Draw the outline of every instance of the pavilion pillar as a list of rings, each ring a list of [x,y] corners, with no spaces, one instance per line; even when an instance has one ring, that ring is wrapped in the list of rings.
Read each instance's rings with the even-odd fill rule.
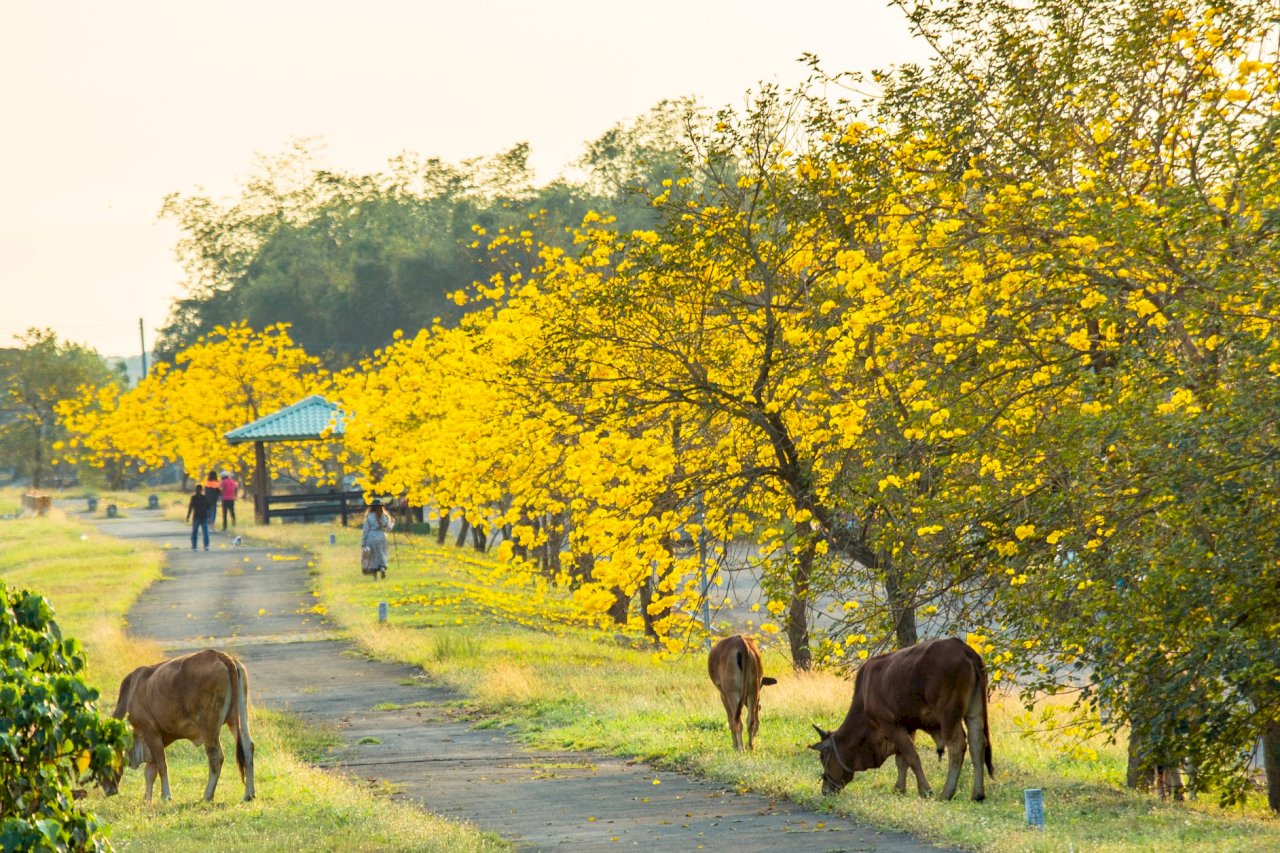
[[[270,481],[267,468],[265,442],[260,440],[255,442],[255,471],[254,478],[255,500],[255,520],[260,524],[268,524],[267,509],[267,500],[270,495]]]

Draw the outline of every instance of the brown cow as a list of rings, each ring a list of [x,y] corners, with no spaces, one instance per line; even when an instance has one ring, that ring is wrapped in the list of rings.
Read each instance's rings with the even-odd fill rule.
[[[243,664],[223,652],[208,649],[152,665],[139,667],[123,679],[113,717],[130,721],[134,735],[128,766],[135,768],[146,762],[146,801],[150,801],[156,776],[160,776],[162,800],[171,800],[165,749],[173,741],[185,738],[205,748],[210,771],[203,799],[212,801],[224,760],[219,735],[224,724],[230,728],[236,745],[236,759],[245,787],[245,801],[254,799],[253,762],[254,745],[250,737],[248,722],[248,676]],[[115,793],[113,785],[106,793]]]
[[[811,746],[821,754],[823,794],[837,793],[851,780],[855,772],[879,767],[891,754],[896,757],[898,778],[895,789],[904,794],[908,766],[915,774],[921,797],[932,794],[913,743],[914,732],[922,730],[933,736],[940,759],[945,748],[950,751],[948,776],[941,798],[949,800],[955,792],[967,745],[973,766],[972,800],[984,800],[982,763],[993,776],[992,753],[987,722],[987,674],[981,656],[961,640],[950,638],[927,641],[869,659],[857,672],[851,708],[839,729],[832,733],[815,726],[823,740]]]
[[[735,750],[743,750],[742,711],[745,705],[748,711],[748,748],[754,750],[754,738],[758,730],[759,693],[762,685],[776,684],[776,679],[763,676],[760,652],[754,640],[746,635],[737,635],[719,640],[711,650],[708,661],[709,674],[719,692],[727,714]]]

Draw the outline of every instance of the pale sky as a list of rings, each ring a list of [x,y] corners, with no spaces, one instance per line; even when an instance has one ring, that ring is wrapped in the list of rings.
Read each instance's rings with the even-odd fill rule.
[[[631,3],[542,0],[440,3],[427,0],[234,0],[0,0],[0,347],[29,327],[45,327],[109,356],[137,355],[141,318],[149,347],[181,290],[182,272],[173,256],[177,229],[156,217],[165,194],[203,192],[220,199],[234,198],[257,153],[280,154],[292,138],[322,139],[318,166],[373,172],[403,150],[453,161],[502,151],[528,140],[539,180],[550,180],[610,126],[639,115],[662,99],[693,95],[709,106],[742,105],[746,91],[761,81],[796,84],[807,72],[796,60],[804,52],[818,54],[827,70],[869,70],[924,57],[924,48],[911,40],[901,14],[881,0],[737,0],[651,0]]]

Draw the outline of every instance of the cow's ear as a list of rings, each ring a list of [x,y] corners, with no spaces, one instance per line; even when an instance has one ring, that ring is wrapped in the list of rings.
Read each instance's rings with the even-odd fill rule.
[[[815,724],[812,724],[814,728],[822,739],[825,740],[830,737],[831,733],[824,730]]]
[[[827,744],[826,739],[823,740],[809,746],[809,749],[821,752]]]
[[[765,686],[777,684],[777,679],[772,677],[764,676],[761,683]]]

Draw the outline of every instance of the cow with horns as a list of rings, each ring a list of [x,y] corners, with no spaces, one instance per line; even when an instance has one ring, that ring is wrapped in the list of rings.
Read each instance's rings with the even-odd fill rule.
[[[904,794],[908,767],[915,773],[919,795],[925,797],[932,793],[913,742],[915,731],[925,731],[933,737],[940,759],[945,748],[949,753],[949,770],[941,798],[949,801],[955,793],[967,746],[973,767],[972,800],[984,800],[983,765],[993,775],[987,712],[988,679],[984,663],[978,653],[958,638],[930,640],[869,659],[857,672],[851,708],[841,726],[833,733],[814,726],[822,739],[811,747],[821,755],[823,794],[835,794],[844,788],[857,772],[880,767],[891,754],[897,759],[898,779],[894,789]]]

